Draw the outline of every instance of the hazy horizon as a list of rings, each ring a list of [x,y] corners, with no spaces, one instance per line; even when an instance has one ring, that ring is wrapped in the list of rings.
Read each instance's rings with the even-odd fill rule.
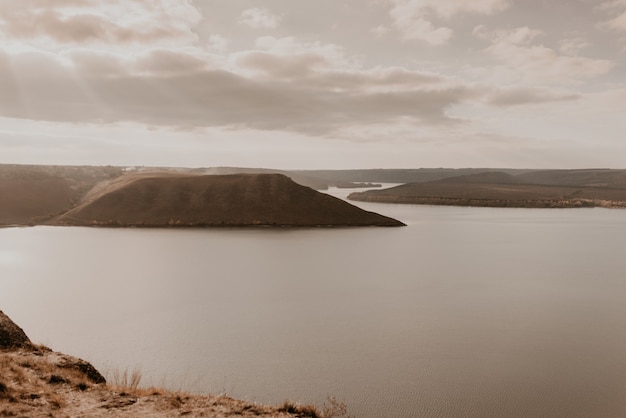
[[[227,166],[314,169],[457,167],[563,168],[623,168],[626,92],[623,67],[626,60],[626,0],[527,1],[515,0],[393,0],[292,2],[287,0],[175,0],[107,2],[97,0],[19,1],[0,0],[0,159],[1,163],[189,167]]]

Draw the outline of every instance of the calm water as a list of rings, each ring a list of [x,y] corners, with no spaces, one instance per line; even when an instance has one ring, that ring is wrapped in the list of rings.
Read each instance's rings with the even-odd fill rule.
[[[626,210],[593,209],[561,210],[502,209],[359,204],[410,224],[405,228],[324,229],[162,230],[61,228],[44,227],[0,229],[0,308],[21,325],[33,340],[87,359],[103,371],[141,369],[144,384],[204,392],[223,393],[260,402],[278,403],[288,399],[320,404],[331,394],[348,404],[350,414],[362,417],[626,417]]]

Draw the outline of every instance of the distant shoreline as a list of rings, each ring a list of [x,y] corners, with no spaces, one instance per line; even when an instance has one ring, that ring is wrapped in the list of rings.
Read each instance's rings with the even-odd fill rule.
[[[552,209],[600,208],[621,209],[626,208],[626,202],[619,201],[589,200],[558,200],[524,201],[507,200],[467,199],[439,197],[383,196],[369,195],[359,195],[359,193],[354,193],[348,196],[349,200],[375,203],[444,206],[479,207],[502,208]]]

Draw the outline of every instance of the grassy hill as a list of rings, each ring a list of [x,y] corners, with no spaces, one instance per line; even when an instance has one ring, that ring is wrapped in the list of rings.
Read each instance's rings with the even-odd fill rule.
[[[517,175],[534,171],[527,169],[485,168],[460,168],[456,169],[448,168],[420,168],[416,169],[363,169],[341,170],[298,170],[290,171],[293,173],[313,177],[331,182],[366,182],[405,183],[434,181],[449,178],[489,172],[501,172],[513,175]]]
[[[500,207],[554,208],[581,207],[626,207],[626,170],[552,170],[548,171],[529,172],[515,175],[502,172],[490,172],[454,177],[436,181],[411,183],[383,190],[370,191],[350,194],[349,199],[360,201],[395,203],[446,205]]]
[[[285,176],[276,174],[198,175],[151,173],[138,173],[123,176],[108,184],[89,193],[82,203],[52,221],[55,225],[86,225],[171,227],[226,226],[358,226],[374,225],[383,226],[396,226],[403,225],[399,221],[360,209],[341,200],[297,184]]]
[[[98,183],[118,177],[123,173],[122,168],[110,167],[66,166],[1,165],[0,166],[0,225],[21,224],[36,224],[70,209],[80,201],[86,192],[90,190]]]

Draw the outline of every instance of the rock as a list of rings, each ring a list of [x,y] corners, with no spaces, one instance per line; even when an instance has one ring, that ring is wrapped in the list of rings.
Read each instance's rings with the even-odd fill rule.
[[[72,369],[76,370],[80,372],[88,379],[92,382],[96,384],[102,384],[106,383],[106,379],[102,375],[95,367],[86,361],[68,356],[65,356],[62,362],[58,364],[59,367],[68,369]]]
[[[17,325],[6,315],[0,310],[0,349],[6,350],[7,349],[14,349],[28,347],[32,345],[30,340],[21,328]]]

